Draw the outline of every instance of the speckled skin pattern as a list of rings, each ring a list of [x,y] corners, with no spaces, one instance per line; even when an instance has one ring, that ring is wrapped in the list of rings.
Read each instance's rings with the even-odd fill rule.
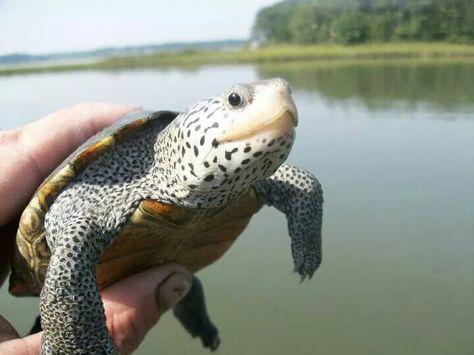
[[[317,179],[310,173],[300,168],[283,164],[270,178],[255,182],[255,187],[260,204],[265,204],[274,207],[286,215],[288,226],[288,230],[291,240],[291,248],[295,271],[300,275],[303,281],[306,277],[311,278],[321,262],[322,258],[321,237],[323,205],[323,194],[321,186]]]
[[[140,202],[145,199],[153,199],[180,206],[199,208],[224,206],[252,186],[256,189],[260,203],[274,206],[287,215],[295,268],[302,277],[311,276],[321,262],[321,234],[322,194],[320,185],[312,175],[298,168],[281,165],[289,154],[294,138],[294,130],[285,124],[272,128],[262,125],[235,139],[224,140],[220,138],[231,132],[250,116],[250,112],[260,105],[258,117],[277,115],[271,107],[281,105],[296,114],[286,82],[279,78],[268,81],[236,85],[221,95],[200,102],[187,109],[163,130],[153,129],[137,132],[107,151],[92,163],[61,192],[47,214],[45,220],[46,238],[52,254],[41,296],[40,306],[43,331],[41,354],[111,354],[116,352],[106,326],[103,307],[97,288],[95,271],[100,254],[110,243]],[[240,100],[231,99],[230,95],[237,93]]]

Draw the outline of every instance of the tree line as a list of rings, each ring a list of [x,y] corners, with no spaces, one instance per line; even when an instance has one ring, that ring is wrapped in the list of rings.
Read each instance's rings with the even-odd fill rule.
[[[260,10],[254,24],[251,40],[260,44],[265,43],[297,43],[301,44],[324,43],[330,42],[348,44],[372,42],[407,41],[439,41],[462,42],[470,43],[474,42],[474,0],[286,0]]]

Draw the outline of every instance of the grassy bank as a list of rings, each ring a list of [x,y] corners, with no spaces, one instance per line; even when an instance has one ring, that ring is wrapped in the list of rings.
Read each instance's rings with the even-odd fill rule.
[[[8,75],[47,71],[102,70],[111,70],[133,68],[180,67],[215,64],[252,63],[274,63],[304,61],[342,61],[415,59],[413,60],[465,59],[474,60],[474,45],[439,43],[387,43],[385,44],[372,44],[352,46],[330,45],[295,46],[277,46],[255,49],[244,49],[237,51],[197,51],[191,50],[175,53],[162,53],[139,56],[121,57],[114,57],[87,63],[54,64],[45,66],[0,68],[0,75]]]

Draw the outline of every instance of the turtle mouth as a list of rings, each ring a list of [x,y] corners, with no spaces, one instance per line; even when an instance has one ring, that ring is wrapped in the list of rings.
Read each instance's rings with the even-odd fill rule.
[[[241,123],[235,125],[217,139],[217,143],[223,143],[241,140],[255,136],[264,132],[275,133],[275,135],[280,135],[294,130],[298,123],[296,110],[285,108],[275,115],[268,119],[256,119],[249,123],[248,121]]]

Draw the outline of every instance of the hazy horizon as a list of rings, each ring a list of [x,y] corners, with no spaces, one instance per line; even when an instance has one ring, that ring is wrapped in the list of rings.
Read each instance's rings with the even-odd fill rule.
[[[35,55],[63,52],[87,51],[105,47],[118,47],[181,42],[190,42],[241,39],[249,37],[255,16],[259,9],[278,1],[275,0],[242,0],[238,2],[216,2],[212,0],[176,0],[171,3],[162,1],[136,0],[131,4],[125,0],[110,1],[83,0],[79,3],[63,2],[59,0],[44,0],[40,3],[28,3],[10,0],[0,2],[0,33],[7,34],[0,43],[0,55],[23,53]]]
[[[203,43],[210,42],[208,43],[217,42],[234,41],[247,40],[247,38],[225,38],[223,39],[195,40],[183,41],[155,42],[136,44],[129,44],[107,45],[90,48],[81,49],[65,50],[56,50],[48,52],[34,53],[33,52],[21,51],[2,53],[0,53],[0,57],[3,57],[19,55],[42,56],[48,56],[60,54],[65,54],[65,55],[77,53],[90,52],[98,51],[111,48],[112,49],[132,48],[136,47],[157,46],[163,46],[177,44],[186,44]]]

